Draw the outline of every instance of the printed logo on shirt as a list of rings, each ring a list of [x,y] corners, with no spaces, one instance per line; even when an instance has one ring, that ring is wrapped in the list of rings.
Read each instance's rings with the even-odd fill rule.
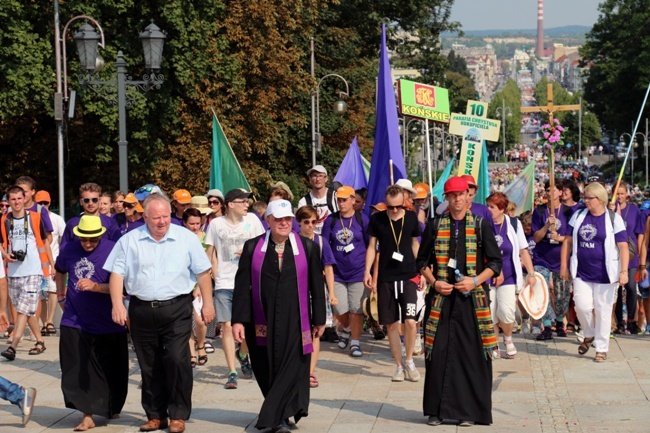
[[[528,244],[528,248],[529,252],[533,250],[535,248],[536,244],[536,242],[531,238]]]
[[[503,239],[502,236],[497,234],[495,237],[495,239],[497,243],[499,248],[501,247],[503,243]]]
[[[84,279],[85,278],[90,279],[94,276],[95,272],[95,265],[90,261],[84,257],[75,264],[74,273],[78,280]]]
[[[584,224],[579,230],[579,235],[581,239],[580,244],[582,248],[592,249],[596,246],[592,241],[597,234],[597,229],[595,225],[591,224]]]
[[[557,232],[558,231],[561,229],[562,225],[563,225],[561,220],[558,218],[556,218],[556,222],[555,227]]]
[[[346,245],[351,244],[354,239],[354,234],[350,229],[344,228],[336,232],[336,238],[340,245],[337,245],[337,251],[343,251]]]

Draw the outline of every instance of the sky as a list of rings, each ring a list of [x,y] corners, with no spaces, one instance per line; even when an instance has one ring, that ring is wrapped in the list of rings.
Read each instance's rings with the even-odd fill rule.
[[[537,29],[537,0],[455,0],[452,9],[451,20],[461,22],[463,30],[486,30]],[[550,28],[571,25],[578,25],[591,26],[597,21],[599,0],[544,0],[544,28]]]

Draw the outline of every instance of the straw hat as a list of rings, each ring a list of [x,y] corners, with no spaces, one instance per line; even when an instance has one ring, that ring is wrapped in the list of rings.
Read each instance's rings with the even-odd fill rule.
[[[536,279],[536,284],[533,286],[527,285],[518,295],[519,300],[523,306],[533,319],[538,320],[542,318],[546,312],[548,304],[549,290],[546,282],[543,276],[539,273],[535,271],[534,275]]]
[[[73,233],[77,236],[81,238],[90,238],[97,237],[102,235],[106,232],[106,228],[102,226],[101,220],[99,216],[82,215],[77,226],[73,228]]]
[[[371,292],[367,297],[363,304],[363,311],[366,316],[373,319],[378,322],[379,321],[378,308],[378,301],[376,292]]]
[[[212,213],[207,197],[203,196],[192,196],[190,203],[190,207],[195,208],[205,215]]]

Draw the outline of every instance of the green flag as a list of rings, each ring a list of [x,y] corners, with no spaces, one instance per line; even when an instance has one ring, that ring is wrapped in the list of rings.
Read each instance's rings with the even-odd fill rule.
[[[515,214],[519,215],[525,212],[532,210],[534,206],[535,165],[535,161],[531,161],[525,168],[504,191],[510,201],[514,202],[517,206]]]
[[[210,176],[210,189],[219,189],[225,194],[229,191],[236,188],[243,188],[250,191],[250,185],[245,176],[235,156],[231,147],[213,110],[213,142],[211,163]]]
[[[490,180],[488,170],[488,154],[487,149],[486,142],[484,139],[482,142],[482,150],[481,159],[479,167],[479,172],[478,179],[476,179],[478,188],[476,196],[473,201],[485,205],[485,201],[490,194]]]
[[[432,196],[436,197],[440,201],[444,200],[444,183],[451,177],[451,173],[454,166],[455,160],[455,155],[448,163],[444,170],[438,179],[432,190]]]

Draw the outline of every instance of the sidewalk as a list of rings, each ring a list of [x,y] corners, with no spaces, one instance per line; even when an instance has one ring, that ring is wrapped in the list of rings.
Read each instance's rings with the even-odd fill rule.
[[[460,431],[544,433],[555,432],[650,432],[650,336],[623,336],[611,341],[608,361],[602,364],[593,363],[593,348],[584,356],[578,356],[576,338],[558,338],[550,342],[536,342],[529,336],[515,335],[514,340],[519,352],[515,360],[498,360],[494,362],[493,425],[465,428],[448,425],[429,427],[421,411],[423,382],[392,383],[390,379],[394,371],[387,340],[376,342],[365,335],[362,340],[363,358],[352,358],[333,344],[324,343],[317,371],[320,387],[312,390],[309,417],[302,419],[294,431],[302,433],[392,433],[434,431],[443,433]],[[21,426],[18,408],[4,401],[0,403],[0,424],[2,433],[56,431],[71,431],[81,419],[81,414],[63,407],[58,358],[58,337],[45,337],[47,350],[40,356],[27,356],[31,341],[22,341],[15,362],[0,361],[0,374],[15,382],[38,389],[35,412],[26,428]],[[254,380],[240,379],[238,390],[224,390],[227,369],[217,340],[217,352],[211,354],[207,365],[195,369],[192,417],[186,428],[187,433],[227,433],[256,432],[255,419],[262,401],[261,394]],[[137,387],[140,377],[135,355],[131,351],[131,366],[128,397],[120,419],[110,421],[96,416],[97,433],[135,433],[145,420]],[[423,357],[415,359],[420,372],[424,375]],[[4,350],[4,340],[0,346]]]

